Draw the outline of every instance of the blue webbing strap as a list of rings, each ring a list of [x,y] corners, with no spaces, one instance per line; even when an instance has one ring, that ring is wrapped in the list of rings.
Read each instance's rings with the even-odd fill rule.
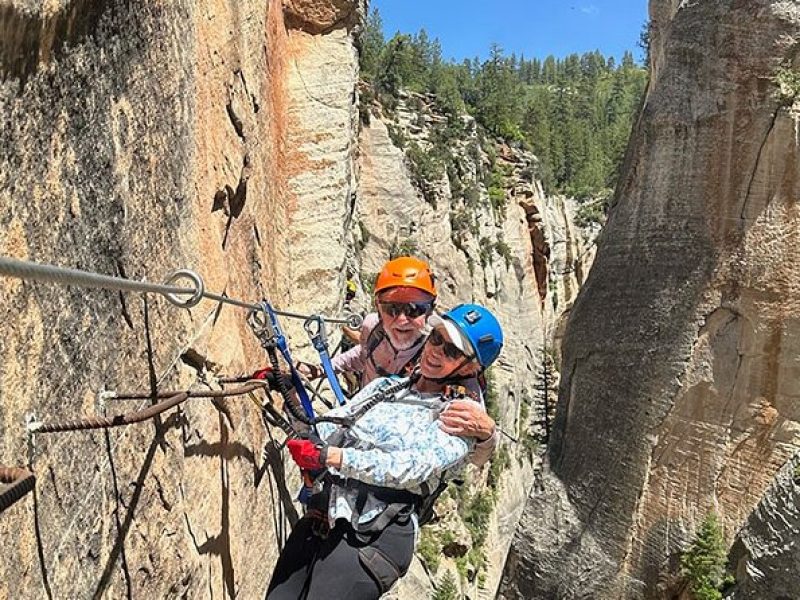
[[[267,301],[263,302],[264,309],[268,315],[275,334],[276,345],[289,367],[292,382],[295,388],[303,408],[306,414],[312,421],[316,419],[313,408],[307,392],[300,379],[299,375],[296,370],[289,350],[286,338],[281,329],[277,319],[277,316],[272,307]]]
[[[339,382],[332,365],[328,350],[325,333],[325,324],[322,316],[313,316],[306,320],[304,325],[314,347],[317,351],[327,380],[336,398],[337,402],[340,406],[344,405],[346,401]],[[316,323],[318,328],[315,332],[311,326],[312,323]]]

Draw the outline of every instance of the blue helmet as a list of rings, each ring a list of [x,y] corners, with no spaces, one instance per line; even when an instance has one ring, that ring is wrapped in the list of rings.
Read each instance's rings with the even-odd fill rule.
[[[474,304],[461,304],[442,315],[442,318],[450,321],[455,324],[463,335],[469,342],[482,368],[488,368],[500,354],[504,341],[502,329],[496,317],[487,308]]]

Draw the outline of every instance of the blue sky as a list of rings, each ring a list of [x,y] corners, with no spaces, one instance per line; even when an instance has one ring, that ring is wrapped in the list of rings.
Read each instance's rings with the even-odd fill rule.
[[[625,49],[633,51],[637,60],[641,60],[641,52],[637,45],[641,29],[647,18],[647,0],[378,0],[371,0],[370,7],[377,7],[382,17],[387,38],[396,32],[413,33],[424,27],[431,38],[439,37],[445,58],[485,57],[492,42],[498,42],[508,54],[524,54],[527,58],[544,57],[550,54],[560,57],[575,52],[580,53],[597,49],[606,54],[620,58]]]

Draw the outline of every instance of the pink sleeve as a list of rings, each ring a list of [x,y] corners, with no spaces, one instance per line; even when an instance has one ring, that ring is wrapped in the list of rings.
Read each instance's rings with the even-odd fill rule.
[[[476,443],[470,455],[470,462],[479,467],[483,466],[489,459],[497,446],[499,434],[496,425],[493,434],[485,441]]]
[[[349,350],[332,358],[331,362],[334,369],[337,373],[344,372],[359,372],[363,371],[365,358],[365,350],[360,343]],[[379,316],[375,313],[370,313],[364,317],[360,333],[360,340],[366,341],[371,333],[378,323]]]

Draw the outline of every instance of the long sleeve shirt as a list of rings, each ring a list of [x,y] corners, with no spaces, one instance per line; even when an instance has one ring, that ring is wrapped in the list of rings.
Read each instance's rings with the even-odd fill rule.
[[[361,385],[365,386],[377,378],[381,376],[376,369],[376,365],[383,369],[386,374],[399,375],[404,366],[419,352],[427,336],[422,335],[419,342],[410,348],[396,351],[385,337],[375,348],[370,359],[368,352],[368,341],[370,336],[379,323],[379,314],[371,313],[364,318],[361,330],[360,343],[349,350],[331,359],[332,365],[336,372],[356,372],[361,374]],[[476,444],[469,460],[478,467],[482,466],[488,461],[497,445],[498,441],[498,433],[497,429],[488,439]],[[464,382],[465,386],[478,397],[483,407],[483,399],[480,386],[474,377]]]
[[[347,447],[342,450],[342,463],[339,469],[329,469],[332,474],[344,479],[356,480],[370,485],[404,490],[421,495],[436,488],[441,481],[457,477],[465,467],[475,443],[472,439],[449,435],[439,428],[438,415],[447,405],[439,395],[406,390],[396,397],[377,404],[358,419],[349,432],[358,442],[356,447]],[[327,515],[331,525],[338,519],[351,520],[358,492],[352,488],[333,484]],[[364,388],[348,405],[334,409],[328,414],[332,416],[346,416],[354,414],[371,395],[381,387],[395,381],[388,378],[376,380]],[[338,428],[329,423],[320,423],[317,430],[323,439],[328,439]],[[365,523],[373,519],[386,507],[379,503],[368,512],[361,515],[359,521]]]
[[[369,338],[379,323],[379,315],[375,313],[370,313],[364,317],[360,337],[360,343],[349,350],[332,358],[332,366],[336,372],[355,372],[361,374],[361,385],[364,386],[382,375],[375,367],[379,367],[387,374],[399,374],[403,367],[417,355],[425,340],[425,336],[421,335],[417,343],[407,349],[394,350],[385,334],[373,351],[370,358],[368,348]]]

